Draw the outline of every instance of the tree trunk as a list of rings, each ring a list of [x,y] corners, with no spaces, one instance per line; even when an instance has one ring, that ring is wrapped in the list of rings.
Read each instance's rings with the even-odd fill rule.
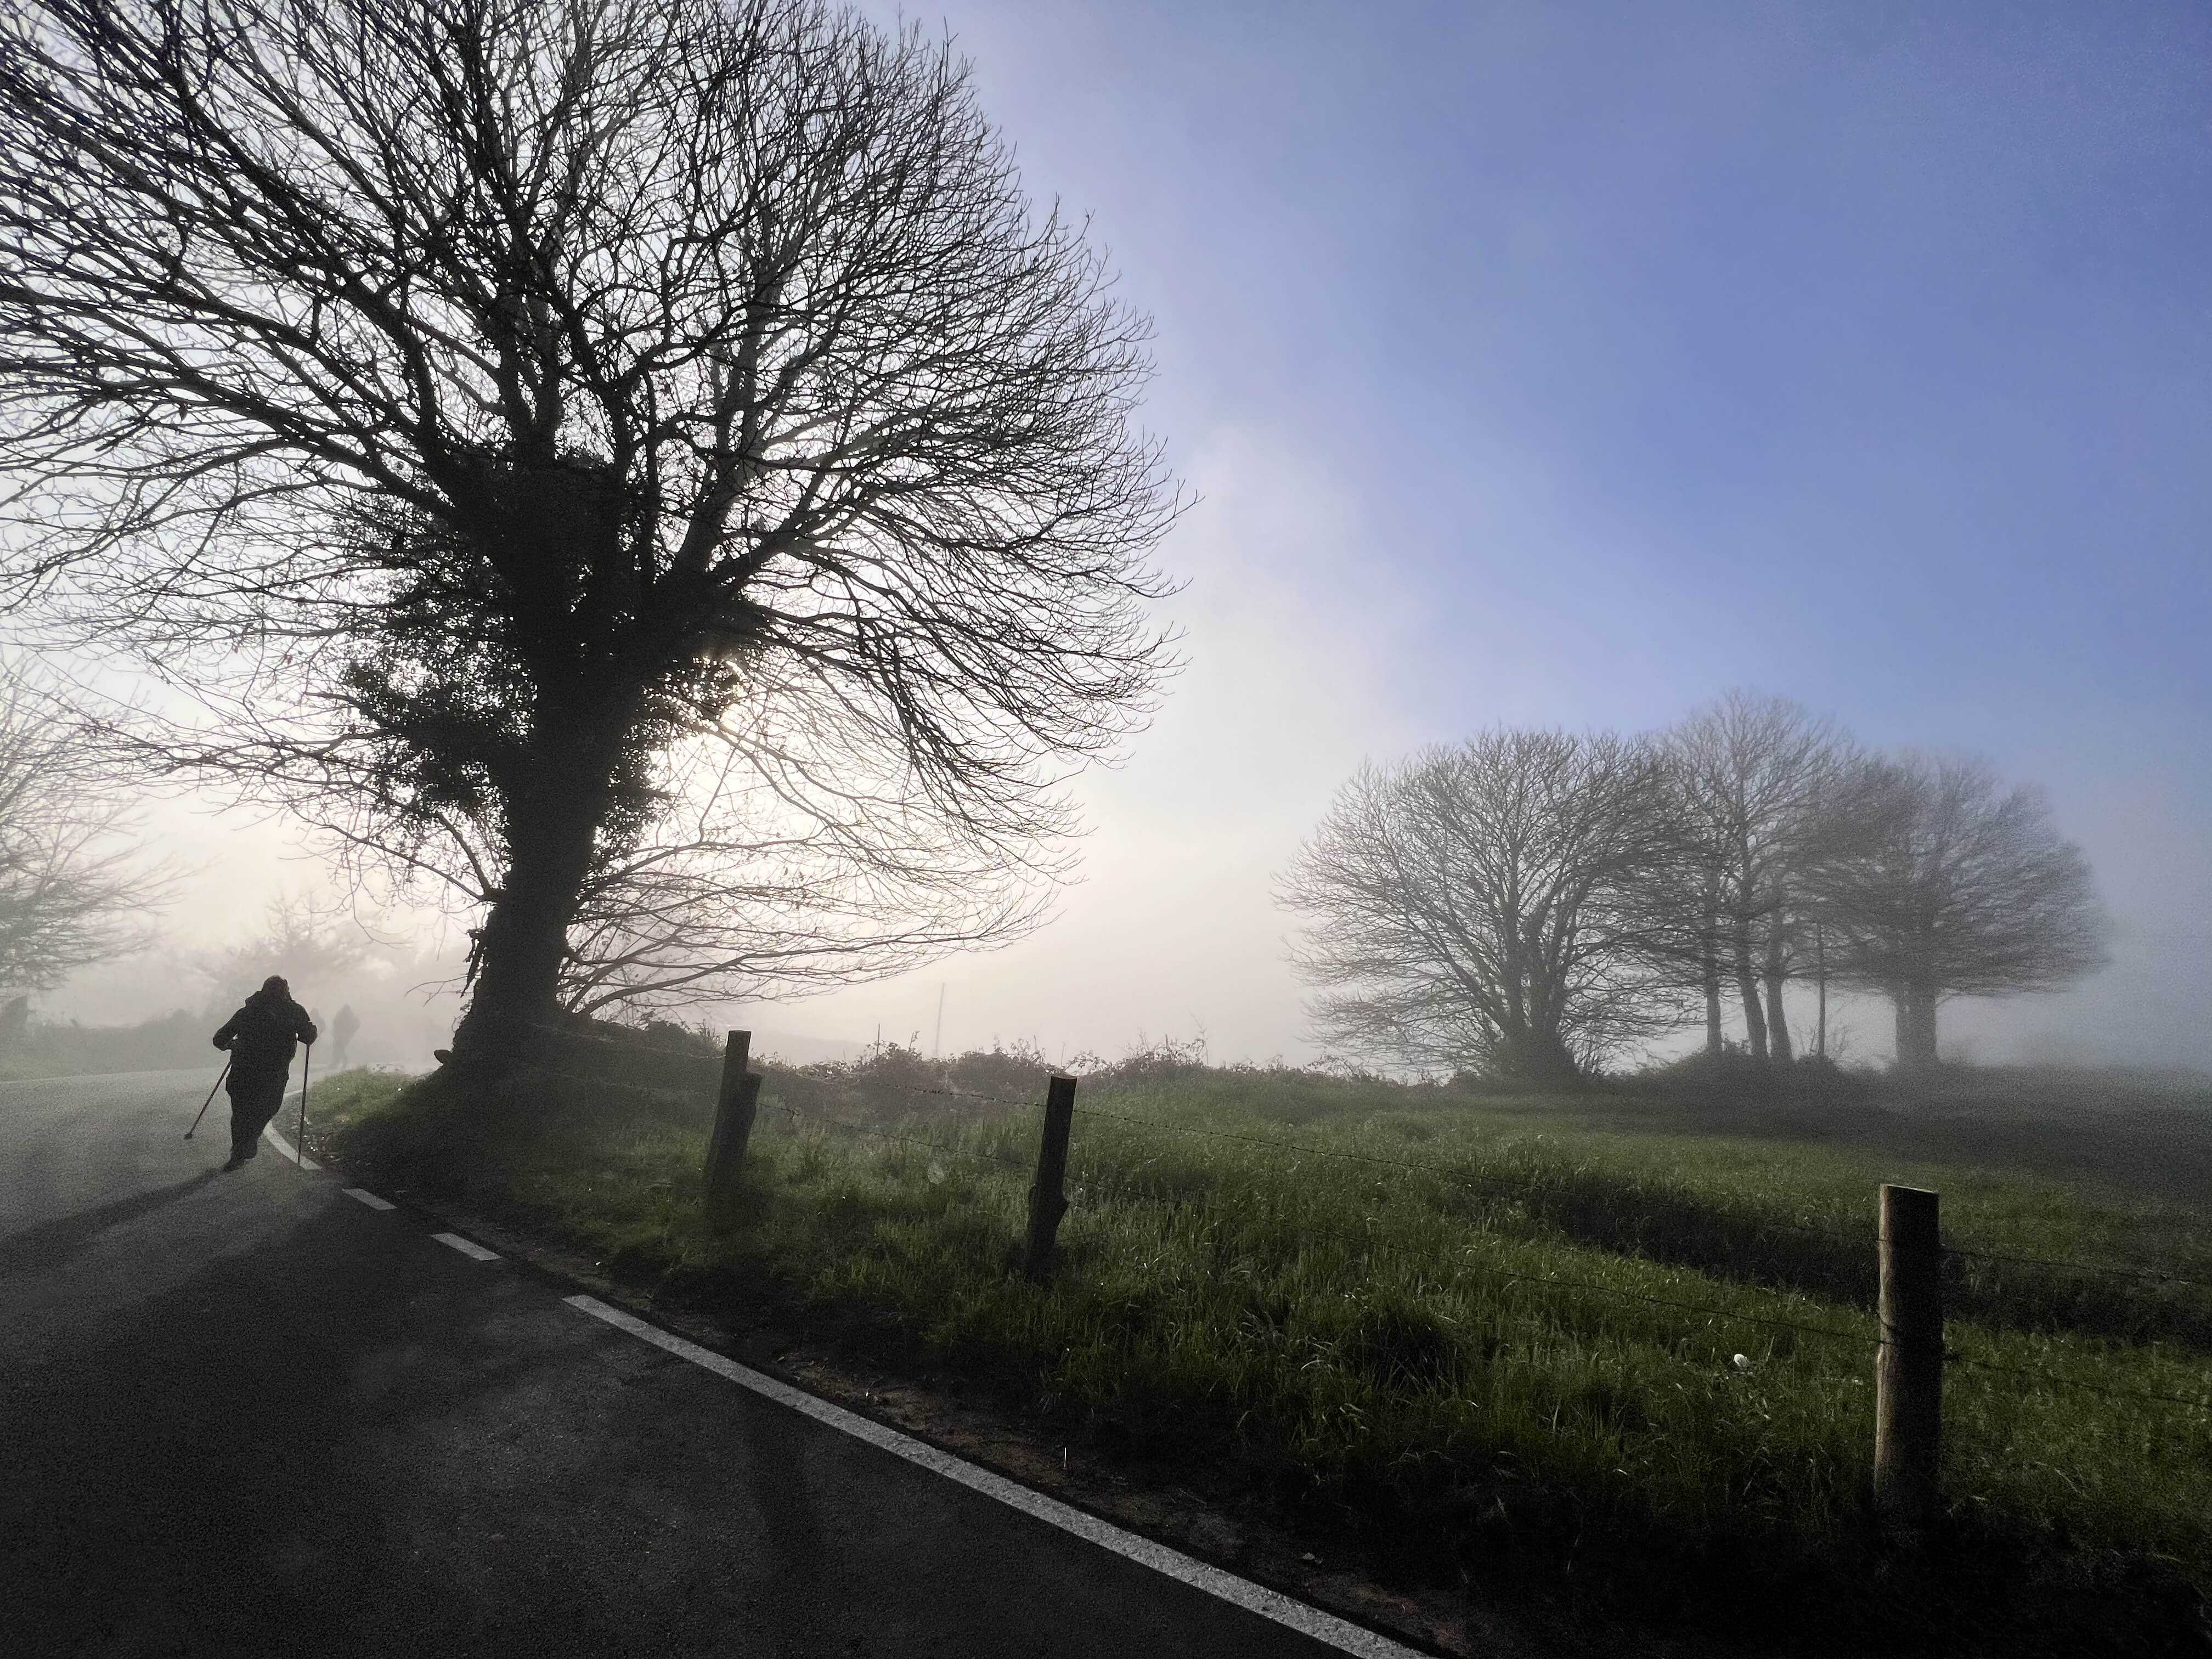
[[[1938,998],[1934,988],[1923,982],[1907,982],[1893,994],[1896,1009],[1897,1066],[1900,1071],[1916,1072],[1931,1069],[1937,1064],[1937,1015]]]
[[[1754,969],[1748,918],[1738,917],[1734,928],[1734,955],[1737,988],[1745,1014],[1748,1048],[1754,1061],[1764,1065],[1768,1058],[1767,1030],[1761,1002],[1759,984]]]
[[[1938,1041],[1938,1014],[1940,999],[1934,987],[1923,985],[1918,992],[1916,1063],[1922,1067],[1932,1069],[1939,1064]]]
[[[1531,1033],[1516,1047],[1510,1063],[1513,1074],[1532,1090],[1541,1091],[1563,1091],[1578,1089],[1584,1080],[1568,1047],[1554,1034]]]
[[[1782,909],[1778,902],[1769,918],[1765,953],[1765,978],[1770,1051],[1776,1062],[1787,1064],[1793,1059],[1793,1048],[1783,999],[1786,969]]]
[[[560,1020],[560,979],[568,949],[568,935],[609,806],[626,732],[620,718],[622,699],[600,699],[565,706],[548,702],[537,716],[531,776],[509,792],[506,813],[508,868],[482,929],[473,998],[455,1033],[454,1054],[471,1066],[496,1072],[509,1069]]]
[[[1827,1005],[1827,975],[1825,957],[1825,934],[1823,926],[1815,923],[1815,947],[1818,1018],[1815,1053],[1825,1061],[1826,1056]]]
[[[469,1009],[455,1033],[455,1052],[501,1068],[526,1048],[533,1029],[557,1022],[559,979],[567,939],[598,826],[595,815],[572,805],[552,823],[541,818],[527,836],[515,836],[504,887],[491,907],[480,935],[480,967]]]
[[[1717,886],[1709,881],[1705,890],[1699,941],[1701,978],[1705,1006],[1706,1054],[1717,1059],[1724,1051],[1719,929],[1718,895]]]

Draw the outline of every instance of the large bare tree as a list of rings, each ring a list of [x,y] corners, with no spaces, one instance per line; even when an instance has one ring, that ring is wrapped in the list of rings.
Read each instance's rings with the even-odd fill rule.
[[[56,702],[54,683],[25,665],[0,659],[0,987],[19,993],[52,989],[78,969],[149,944],[154,915],[169,895],[174,872],[143,858],[136,802],[100,770],[78,739],[74,718]]]
[[[1075,824],[1060,781],[1141,720],[1170,659],[1140,602],[1159,586],[1145,558],[1178,504],[1154,447],[1133,428],[1146,325],[1119,304],[1079,226],[1032,210],[959,62],[943,46],[801,0],[24,0],[0,22],[0,438],[15,486],[6,565],[21,626],[154,673],[190,705],[141,763],[282,805],[337,836],[362,872],[437,888],[480,919],[472,1002],[456,1048],[499,1060],[559,1003],[740,994],[886,969],[1025,926]]]
[[[1306,919],[1292,960],[1318,991],[1311,1012],[1323,1040],[1402,1064],[1470,1069],[1534,1086],[1571,1085],[1621,1046],[1680,1024],[1680,1001],[1653,968],[1647,895],[1671,858],[1664,820],[1668,779],[1660,755],[1645,744],[1610,735],[1497,729],[1459,745],[1431,747],[1393,767],[1365,765],[1348,781],[1279,884],[1279,901]]]
[[[1907,754],[1865,767],[1854,809],[1862,843],[1856,855],[1826,865],[1820,879],[1821,911],[1836,929],[1838,965],[1849,981],[1890,996],[1895,1006],[1898,1064],[1909,1071],[1936,1064],[1938,1011],[1943,1000],[1958,996],[1993,996],[2064,988],[2105,963],[2106,918],[2080,848],[2058,833],[2043,792],[2029,785],[2005,789],[1987,763],[1976,758]]]
[[[1722,983],[1732,978],[1742,1008],[1748,1048],[1756,1060],[1789,1060],[1793,1048],[1784,996],[1784,984],[1797,970],[1808,884],[1817,866],[1836,854],[1847,819],[1838,812],[1839,799],[1856,763],[1854,746],[1833,725],[1786,698],[1737,690],[1698,710],[1666,735],[1675,787],[1675,813],[1692,878],[1680,896],[1684,927],[1705,1004],[1707,1049],[1717,1053],[1722,1042]]]

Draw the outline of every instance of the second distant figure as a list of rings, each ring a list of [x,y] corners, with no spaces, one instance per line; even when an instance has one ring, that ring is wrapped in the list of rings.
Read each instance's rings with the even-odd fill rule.
[[[272,975],[213,1036],[214,1045],[232,1054],[227,1087],[231,1103],[232,1155],[224,1170],[235,1170],[256,1155],[260,1133],[282,1106],[291,1062],[299,1042],[313,1045],[318,1032],[307,1011],[292,999],[286,980]]]

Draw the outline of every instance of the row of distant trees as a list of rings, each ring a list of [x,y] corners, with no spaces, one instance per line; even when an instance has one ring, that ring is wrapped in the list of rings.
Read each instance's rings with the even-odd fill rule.
[[[470,1005],[452,1052],[492,1070],[520,1063],[537,1026],[568,1014],[757,998],[877,975],[1035,926],[1079,824],[1064,781],[1141,726],[1177,657],[1143,603],[1167,588],[1151,553],[1185,499],[1136,419],[1149,334],[1079,223],[1033,205],[961,62],[943,41],[810,0],[537,0],[494,7],[412,0],[17,0],[0,28],[0,611],[15,640],[159,687],[144,707],[77,690],[73,763],[286,811],[383,897],[444,905],[471,925]],[[2086,876],[2029,799],[1951,763],[1867,759],[1802,716],[1743,701],[1662,741],[1503,732],[1355,779],[1290,878],[1327,1029],[1360,1046],[1533,1075],[1565,1074],[1695,1009],[1741,1000],[1755,1054],[1790,1052],[1778,986],[1808,967],[1894,994],[1906,1057],[1930,1057],[1943,996],[2065,981],[2097,955]],[[2043,848],[2045,889],[2006,860]]]
[[[2059,834],[2039,788],[2005,786],[1986,763],[1972,757],[1869,752],[1832,723],[1784,698],[1735,691],[1664,732],[1644,736],[1502,729],[1355,773],[1280,881],[1279,899],[1306,921],[1294,958],[1317,993],[1312,1009],[1318,1036],[1353,1053],[1553,1086],[1585,1076],[1612,1056],[1703,1018],[1707,1052],[1723,1052],[1732,1006],[1756,1063],[1789,1063],[1801,1049],[1784,996],[1791,981],[1812,981],[1818,1010],[1808,1051],[1825,1055],[1829,988],[1877,992],[1895,1006],[1897,1063],[1908,1070],[1936,1063],[1938,1011],[1948,999],[2062,988],[2104,963],[2106,921],[2081,851]]]

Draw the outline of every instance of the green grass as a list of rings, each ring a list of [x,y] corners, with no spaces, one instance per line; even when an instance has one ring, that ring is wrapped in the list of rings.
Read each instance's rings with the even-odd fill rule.
[[[781,1098],[825,1108],[817,1084],[772,1077],[748,1170],[744,1223],[717,1237],[700,1212],[702,1109],[667,1097],[526,1079],[466,1104],[353,1073],[318,1085],[318,1115],[341,1155],[527,1218],[611,1265],[707,1301],[764,1285],[815,1310],[871,1315],[933,1366],[975,1376],[1129,1459],[1225,1468],[1413,1580],[1522,1562],[1622,1587],[1644,1614],[1692,1616],[1713,1584],[1844,1599],[1854,1572],[1901,1571],[1907,1601],[1937,1594],[1890,1559],[1865,1510],[1871,1459],[1874,1183],[1899,1178],[1942,1190],[1949,1243],[2002,1254],[2141,1262],[2212,1281],[2200,1216],[2040,1180],[1893,1162],[1865,1151],[1713,1134],[1599,1127],[1582,1109],[1256,1073],[1086,1091],[1078,1111],[1059,1271],[1042,1287],[1013,1271],[1038,1119],[896,1123],[940,1152],[787,1119]],[[2061,1387],[2039,1376],[2212,1401],[2212,1291],[2196,1286],[1969,1261],[1951,1274],[1949,1343],[1967,1361],[1947,1369],[1944,1485],[1953,1507],[1946,1559],[1985,1577],[2212,1583],[2212,1411]]]

